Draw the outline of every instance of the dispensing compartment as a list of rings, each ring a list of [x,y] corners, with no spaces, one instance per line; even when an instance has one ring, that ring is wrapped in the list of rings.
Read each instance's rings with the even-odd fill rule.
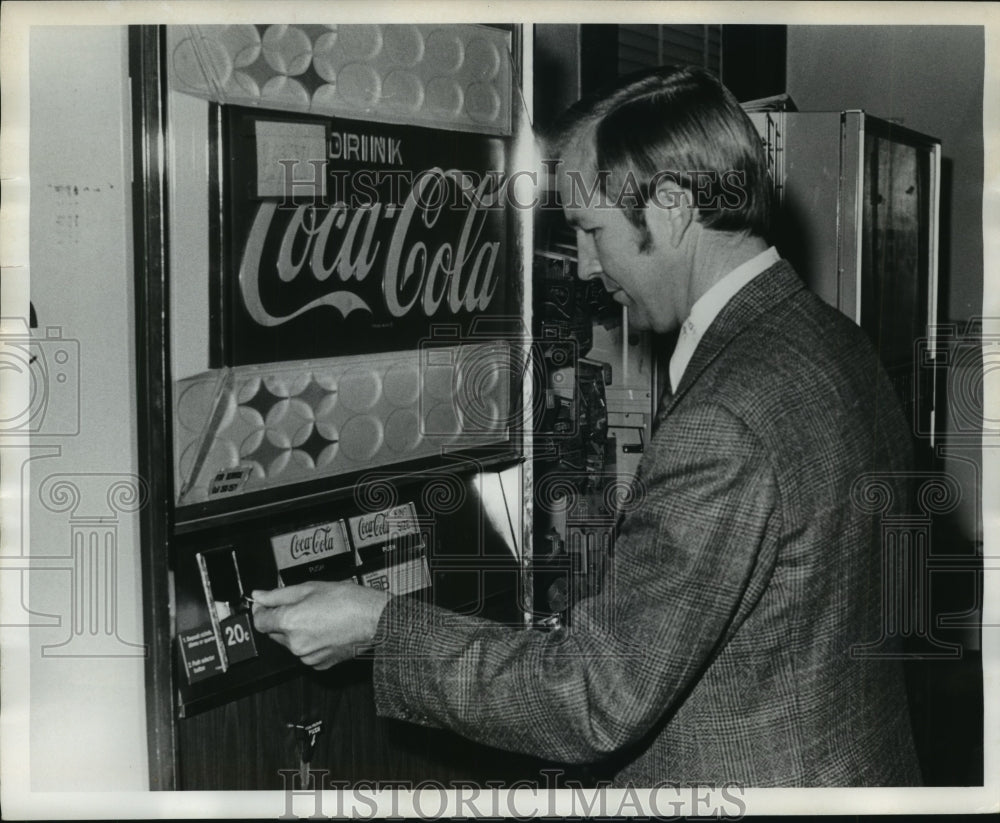
[[[404,596],[417,597],[457,612],[475,615],[513,625],[524,625],[524,608],[518,489],[522,464],[516,463],[488,470],[460,469],[430,471],[420,478],[383,476],[361,486],[351,498],[319,504],[288,506],[284,513],[242,517],[240,522],[192,531],[178,539],[175,549],[175,630],[181,716],[188,716],[307,671],[286,649],[255,630],[249,598],[254,589],[266,590],[316,580],[348,581]]]

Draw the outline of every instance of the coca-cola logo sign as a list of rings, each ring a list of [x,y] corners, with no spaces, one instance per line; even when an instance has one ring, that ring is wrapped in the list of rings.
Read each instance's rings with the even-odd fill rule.
[[[429,243],[423,238],[433,231],[445,208],[455,204],[445,197],[429,198],[429,189],[448,186],[447,180],[460,171],[435,169],[423,173],[399,209],[379,203],[352,209],[342,203],[323,208],[311,204],[295,206],[290,220],[276,220],[280,204],[266,201],[259,206],[244,248],[239,278],[242,301],[253,320],[262,326],[280,325],[320,306],[332,306],[344,317],[356,310],[373,315],[380,309],[399,319],[417,311],[430,318],[442,313],[485,312],[496,294],[498,273],[496,267],[501,242],[484,238],[483,231],[488,212],[487,191],[491,178],[484,178],[466,207],[458,242],[437,238]],[[278,258],[266,272],[283,283],[292,283],[301,275],[329,285],[330,291],[281,316],[271,314],[261,299],[262,268],[269,262],[262,259],[269,235],[276,223],[280,232]],[[382,305],[373,308],[351,287],[373,275],[382,279]],[[391,231],[388,245],[377,239],[380,221]]]
[[[357,144],[367,150],[346,152],[344,134],[359,133],[359,123],[346,130],[342,121],[327,121],[327,156],[322,162],[305,157],[299,165],[324,177],[311,196],[302,196],[303,184],[292,187],[299,196],[260,196],[256,181],[263,171],[255,166],[261,156],[253,144],[258,113],[234,107],[230,114],[230,151],[225,248],[227,271],[222,360],[234,365],[414,348],[428,337],[432,324],[443,323],[467,328],[477,316],[506,313],[509,302],[506,247],[509,219],[497,190],[503,183],[504,146],[501,139],[412,127],[366,124]],[[297,169],[295,157],[276,160],[290,173]],[[392,149],[376,153],[371,147],[383,145]],[[398,168],[405,157],[408,168]]]
[[[316,525],[305,529],[273,536],[270,540],[278,569],[281,570],[305,562],[313,561],[317,559],[345,553],[349,551],[344,524],[341,520]]]

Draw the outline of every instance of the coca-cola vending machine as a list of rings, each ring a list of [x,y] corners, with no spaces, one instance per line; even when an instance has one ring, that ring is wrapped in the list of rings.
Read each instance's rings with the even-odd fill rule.
[[[527,217],[509,190],[515,168],[532,154],[531,132],[517,88],[520,33],[515,26],[318,25],[141,26],[130,33],[135,128],[136,276],[141,456],[152,494],[143,522],[149,745],[154,788],[289,788],[313,771],[349,781],[431,777],[525,778],[537,765],[464,742],[447,733],[382,722],[374,715],[369,666],[362,661],[315,674],[254,628],[248,593],[313,580],[346,580],[521,626],[529,617],[530,471],[524,461],[530,404]]]

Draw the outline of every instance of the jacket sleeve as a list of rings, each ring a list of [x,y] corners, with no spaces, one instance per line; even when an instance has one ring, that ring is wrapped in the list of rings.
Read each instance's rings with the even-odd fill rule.
[[[485,620],[456,615],[406,598],[393,598],[380,619],[374,665],[376,705],[382,715],[448,728],[483,743],[565,762],[592,762],[639,739],[679,702],[746,613],[775,560],[778,501],[774,473],[761,443],[738,418],[718,406],[675,408],[653,436],[635,482],[640,501],[622,526],[616,544],[613,568],[601,593],[576,604],[568,627],[549,633],[503,627]]]

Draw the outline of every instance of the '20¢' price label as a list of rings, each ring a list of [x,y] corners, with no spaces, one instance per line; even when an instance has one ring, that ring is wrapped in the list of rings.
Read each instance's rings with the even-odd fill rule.
[[[235,615],[220,621],[219,626],[229,665],[256,657],[258,653],[253,638],[249,615],[244,613]]]

